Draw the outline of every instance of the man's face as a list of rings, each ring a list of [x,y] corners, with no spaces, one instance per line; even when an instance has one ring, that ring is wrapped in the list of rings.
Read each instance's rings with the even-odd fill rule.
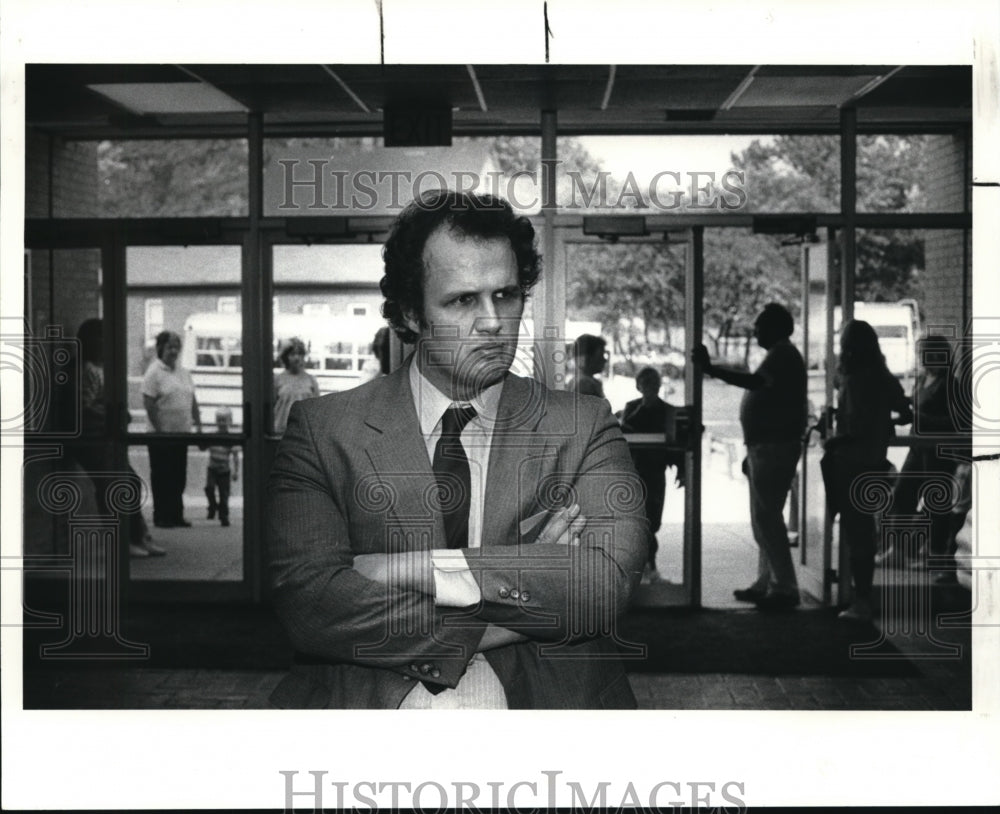
[[[513,361],[524,303],[518,280],[516,260],[512,247],[506,239],[477,240],[441,227],[430,236],[424,248],[424,311],[422,321],[417,314],[406,314],[407,326],[419,335],[418,358],[423,374],[442,391],[456,399],[467,399],[502,379]]]

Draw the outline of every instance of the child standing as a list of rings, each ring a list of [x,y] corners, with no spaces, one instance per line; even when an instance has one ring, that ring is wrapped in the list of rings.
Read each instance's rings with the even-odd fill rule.
[[[622,431],[628,433],[664,433],[666,443],[662,448],[630,450],[637,472],[646,489],[645,510],[653,534],[642,579],[644,583],[664,581],[656,566],[657,543],[656,534],[661,526],[665,500],[666,478],[665,469],[673,464],[678,467],[677,482],[680,486],[684,483],[683,456],[666,448],[674,441],[676,434],[676,408],[659,397],[662,381],[661,374],[653,367],[644,367],[636,376],[636,388],[643,397],[627,403],[620,417]]]
[[[222,526],[229,527],[229,499],[231,482],[237,481],[239,473],[239,451],[236,445],[215,445],[208,447],[209,459],[206,476],[205,492],[208,499],[208,520],[214,519],[217,511]],[[230,433],[233,419],[231,410],[227,407],[221,407],[216,410],[215,417],[218,434],[226,435]],[[218,500],[216,496],[216,487],[218,491]]]

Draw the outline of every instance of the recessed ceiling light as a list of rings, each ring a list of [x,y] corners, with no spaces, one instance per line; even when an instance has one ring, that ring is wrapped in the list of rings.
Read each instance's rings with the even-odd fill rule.
[[[175,83],[124,83],[87,85],[88,88],[137,114],[179,114],[249,112],[245,106],[213,86],[200,82],[179,82]]]

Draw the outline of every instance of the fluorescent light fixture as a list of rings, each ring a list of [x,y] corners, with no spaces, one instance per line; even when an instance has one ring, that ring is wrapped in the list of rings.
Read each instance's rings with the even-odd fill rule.
[[[248,109],[236,100],[211,85],[201,82],[179,82],[175,83],[124,83],[87,85],[88,88],[136,114],[247,113]]]

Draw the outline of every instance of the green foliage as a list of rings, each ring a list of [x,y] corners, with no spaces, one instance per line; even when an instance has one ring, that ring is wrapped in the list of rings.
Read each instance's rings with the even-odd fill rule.
[[[798,251],[782,251],[779,239],[768,235],[756,235],[737,229],[707,229],[705,235],[704,248],[705,266],[704,326],[706,337],[713,345],[713,354],[728,356],[730,339],[740,338],[745,346],[751,334],[753,320],[765,304],[774,301],[784,304],[796,315],[799,310],[798,295]]]
[[[827,136],[781,136],[771,139],[755,140],[741,154],[732,154],[733,168],[745,173],[750,205],[755,212],[824,212],[839,211],[840,168],[839,161],[839,139]]]
[[[630,355],[661,351],[670,348],[669,328],[684,325],[684,247],[647,243],[635,244],[572,245],[568,252],[568,276],[567,309],[570,319],[601,322],[604,334],[612,339],[616,353]]]
[[[240,216],[248,213],[247,140],[106,141],[98,144],[98,160],[100,212],[106,217]]]
[[[751,205],[757,212],[817,212],[840,211],[840,160],[839,139],[826,136],[779,136],[764,142],[755,140],[742,154],[733,156],[734,166],[746,172]],[[857,141],[857,208],[859,212],[897,213],[922,211],[926,208],[928,197],[925,183],[929,136],[880,136],[860,136]],[[919,236],[910,230],[860,230],[857,236],[857,298],[870,301],[895,301],[907,297],[919,297],[919,271],[923,266],[923,245]]]
[[[247,145],[246,140],[106,141],[98,146],[100,212],[106,217],[246,216],[248,208]],[[671,331],[683,325],[683,256],[679,248],[662,244],[624,244],[573,248],[569,269],[571,318],[600,320],[623,353],[669,350]],[[780,239],[737,230],[708,228],[705,237],[705,329],[717,353],[732,336],[744,336],[759,308],[775,299],[797,309],[798,273],[797,252],[780,249]],[[840,148],[836,137],[793,135],[756,140],[732,159],[734,168],[745,172],[749,206],[756,212],[838,212],[840,189]],[[926,157],[929,136],[871,136],[858,138],[858,210],[865,212],[922,212],[927,206]],[[887,302],[919,295],[919,270],[924,267],[923,245],[918,235],[908,230],[863,230],[858,233],[858,299]],[[576,138],[559,139],[558,199],[564,203],[570,199],[570,172],[591,184],[600,177],[601,165]],[[508,174],[539,171],[541,142],[539,137],[503,136],[492,139],[492,149],[499,170]],[[337,139],[294,139],[295,145],[331,148]],[[608,199],[615,201],[626,179],[606,178]],[[625,209],[636,203],[628,196],[623,197]],[[268,140],[269,151],[282,142]],[[636,317],[630,326],[621,317]]]

